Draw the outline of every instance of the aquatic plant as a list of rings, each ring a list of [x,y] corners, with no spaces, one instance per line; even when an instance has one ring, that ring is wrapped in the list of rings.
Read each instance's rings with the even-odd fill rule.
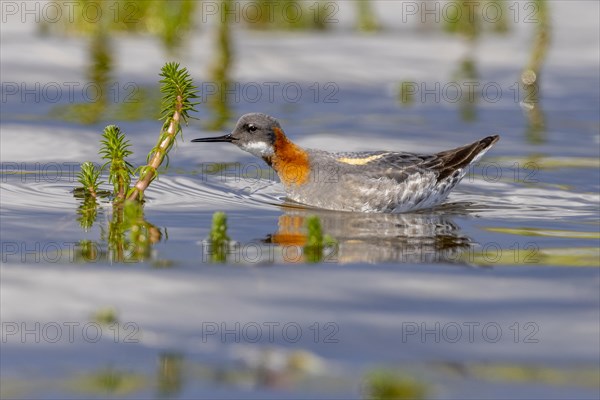
[[[191,100],[198,97],[196,88],[186,68],[180,68],[178,63],[171,62],[164,65],[159,76],[164,77],[160,82],[163,95],[162,108],[160,119],[164,121],[160,136],[156,145],[148,155],[148,164],[139,168],[139,179],[128,194],[126,199],[142,201],[145,190],[158,175],[158,169],[166,157],[168,166],[168,153],[174,144],[178,135],[182,135],[181,123],[187,123],[190,111],[197,111],[193,108],[197,104]]]
[[[95,395],[94,397],[102,396],[121,397],[137,392],[147,385],[147,379],[142,375],[122,370],[110,366],[94,371],[80,374],[66,382],[66,387],[77,393],[83,393]]]
[[[523,86],[523,97],[522,101],[524,110],[528,120],[528,125],[525,135],[528,141],[533,144],[540,144],[545,142],[546,138],[544,134],[546,129],[546,124],[545,117],[540,104],[541,95],[540,91],[541,89],[540,74],[550,46],[552,29],[549,6],[547,0],[536,0],[533,4],[537,12],[531,51],[529,60],[521,75],[521,82]]]
[[[415,100],[415,95],[416,91],[413,90],[415,82],[411,80],[405,80],[400,82],[399,86],[398,97],[402,105],[407,106],[414,104]]]
[[[100,242],[91,240],[80,240],[76,247],[74,257],[79,262],[97,262],[103,260],[111,262],[136,262],[143,261],[152,257],[152,246],[163,239],[163,231],[146,220],[144,216],[143,204],[135,201],[124,201],[113,204],[111,218],[108,222],[107,227],[100,225]],[[94,221],[91,216],[84,216],[79,217],[85,221],[89,229]],[[155,260],[162,266],[169,266],[169,260]],[[87,211],[95,212],[97,203]],[[83,228],[84,223],[79,221]],[[95,200],[93,197],[86,198]]]
[[[155,379],[158,391],[162,398],[172,398],[177,396],[182,390],[184,381],[183,378],[184,369],[183,354],[172,352],[166,352],[159,355],[158,366],[158,373]]]
[[[373,10],[370,0],[356,0],[357,14],[357,30],[365,32],[374,32],[382,29]]]
[[[227,233],[227,215],[223,212],[215,212],[213,215],[211,231],[210,230],[209,240],[211,251],[211,261],[217,263],[225,263],[227,256],[227,252],[229,245],[230,239]]]
[[[96,244],[96,242],[91,240],[80,240],[77,245],[74,252],[74,260],[77,262],[88,262],[97,260],[101,257],[105,255],[99,248]]]
[[[317,263],[323,261],[325,248],[335,245],[335,241],[331,236],[322,234],[323,232],[320,220],[317,216],[309,216],[306,220],[307,234],[306,239],[306,243],[304,247],[304,251],[305,261],[311,263]]]
[[[274,2],[271,0],[258,0],[253,2],[252,11],[244,13],[243,21],[250,29],[269,30],[324,30],[328,28],[330,23],[338,21],[332,17],[337,13],[339,6],[333,1],[318,0],[309,2],[294,0],[281,0]]]
[[[100,169],[90,162],[84,162],[78,175],[78,182],[82,185],[74,190],[74,196],[84,199],[77,212],[80,225],[88,231],[96,220],[98,204],[95,199],[100,196],[108,197],[112,194],[113,205],[112,216],[107,229],[102,228],[102,237],[107,243],[108,253],[99,253],[114,262],[140,261],[150,256],[152,245],[162,239],[162,230],[145,220],[142,203],[144,192],[153,180],[158,177],[158,170],[165,159],[168,165],[168,153],[172,148],[178,136],[182,134],[181,123],[187,123],[190,111],[195,111],[192,99],[197,98],[196,89],[187,70],[176,63],[167,63],[161,70],[161,91],[163,95],[161,119],[163,123],[157,144],[148,155],[148,164],[137,169],[139,176],[134,186],[130,187],[135,168],[125,159],[132,154],[129,141],[117,125],[109,125],[104,129],[99,154],[105,162]],[[99,254],[92,241],[81,241],[78,253],[79,259],[95,261]],[[108,182],[113,185],[112,193],[99,190],[101,173],[108,168]]]
[[[87,261],[97,261],[101,258],[105,258],[111,262],[136,262],[145,260],[151,256],[151,250],[153,245],[161,240],[163,234],[161,230],[157,227],[145,220],[144,216],[143,207],[141,203],[128,201],[113,204],[111,217],[107,228],[101,227],[101,239],[105,242],[108,251],[94,254],[89,254],[90,249],[101,248],[97,243],[93,243],[88,244],[80,242],[79,251],[80,259]]]
[[[160,241],[162,237],[162,233],[160,229],[145,220],[142,204],[136,202],[128,201],[124,205],[123,210],[124,220],[124,226],[129,233],[128,250],[128,255],[130,259],[140,261],[150,257],[150,253],[152,245]]]
[[[231,115],[231,108],[227,98],[227,94],[231,83],[230,73],[232,62],[232,44],[230,24],[228,16],[231,14],[233,5],[231,0],[222,0],[220,10],[220,17],[215,29],[215,57],[209,73],[211,80],[216,87],[214,93],[208,97],[207,105],[211,110],[214,117],[207,125],[207,129],[212,130],[219,130],[223,128]]]
[[[92,320],[97,323],[103,325],[107,326],[119,323],[118,313],[115,308],[111,307],[104,307],[97,310],[92,316]]]
[[[102,145],[99,153],[106,162],[101,168],[103,171],[108,165],[109,169],[109,183],[112,183],[114,188],[114,196],[117,201],[122,201],[129,190],[129,187],[133,173],[133,167],[129,162],[124,159],[133,153],[129,149],[130,145],[129,141],[125,139],[125,135],[117,125],[110,125],[104,128]]]
[[[47,32],[65,33],[82,36],[95,35],[100,31],[107,35],[114,33],[149,34],[157,36],[169,52],[173,52],[183,45],[186,34],[191,30],[199,3],[195,0],[180,0],[176,1],[166,0],[116,0],[108,2],[84,0],[74,0],[69,2],[69,9],[76,12],[70,12],[69,18],[56,18],[56,21],[51,21],[47,18],[40,18],[40,29]]]
[[[453,1],[446,7],[447,13],[444,19],[444,29],[450,33],[458,34],[470,40],[475,40],[486,30],[496,33],[505,33],[509,30],[508,19],[507,2],[496,0],[485,0],[480,3],[474,3]],[[497,18],[487,17],[485,13],[480,10],[488,10],[490,9],[497,12]]]
[[[77,220],[82,228],[86,231],[90,229],[96,220],[97,216],[97,208],[98,204],[95,197],[96,196],[86,195],[83,199],[77,210],[78,217]]]
[[[379,369],[367,374],[365,379],[364,398],[368,399],[385,400],[397,400],[402,399],[421,400],[427,398],[428,387],[423,383],[406,374],[398,372],[383,369]]]
[[[99,177],[104,168],[109,167],[109,183],[113,184],[113,198],[118,202],[124,199],[142,201],[144,192],[153,180],[158,177],[158,169],[166,158],[168,166],[168,154],[176,140],[182,133],[181,123],[187,123],[190,111],[195,111],[192,99],[197,98],[196,89],[187,70],[176,63],[166,63],[159,74],[163,78],[160,82],[163,95],[161,117],[163,124],[157,144],[149,153],[147,165],[138,168],[139,177],[133,188],[129,187],[134,172],[133,166],[125,159],[133,153],[129,150],[130,143],[117,125],[109,125],[104,130],[99,153],[106,162],[99,170],[90,162],[83,163],[77,179],[83,187],[75,189],[76,194],[82,191],[96,198],[99,185]]]
[[[102,183],[99,179],[101,173],[101,169],[96,167],[93,163],[89,162],[84,162],[81,166],[81,168],[77,176],[77,181],[82,185],[76,193],[83,193],[84,196],[88,196],[97,197],[99,185]]]

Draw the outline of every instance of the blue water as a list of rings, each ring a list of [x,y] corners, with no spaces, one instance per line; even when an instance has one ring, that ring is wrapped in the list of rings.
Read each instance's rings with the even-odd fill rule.
[[[380,369],[421,382],[434,398],[598,398],[598,298],[600,154],[599,79],[597,68],[553,63],[551,58],[541,77],[539,108],[544,127],[535,135],[528,134],[531,117],[510,90],[522,67],[518,59],[506,64],[490,61],[478,66],[481,82],[499,82],[504,94],[496,103],[481,98],[473,107],[474,120],[463,119],[459,103],[416,99],[412,105],[399,104],[396,89],[401,79],[377,83],[350,82],[332,77],[317,84],[335,83],[334,102],[314,101],[311,78],[296,79],[305,95],[298,102],[261,100],[232,102],[225,133],[243,113],[261,111],[278,117],[289,137],[301,145],[332,150],[387,150],[432,152],[462,145],[496,132],[502,140],[473,168],[441,208],[406,214],[357,214],[312,209],[288,202],[279,182],[262,162],[228,144],[191,144],[190,139],[218,134],[204,129],[212,113],[203,103],[171,154],[170,167],[148,188],[143,218],[161,231],[161,237],[140,261],[126,245],[121,256],[107,238],[114,212],[108,200],[99,201],[96,218],[88,230],[81,227],[77,210],[82,201],[74,197],[75,173],[83,160],[95,161],[100,132],[107,123],[118,123],[132,143],[133,164],[140,165],[156,139],[161,124],[150,115],[123,121],[108,117],[88,126],[62,118],[55,108],[73,106],[66,100],[53,105],[10,96],[2,103],[2,165],[0,210],[2,246],[2,354],[2,398],[203,398],[356,398],[364,395],[368,373]],[[325,248],[321,262],[312,265],[302,256],[307,217],[318,215],[324,232],[336,240]],[[225,211],[231,243],[225,264],[212,263],[207,239],[215,211]],[[145,73],[133,79],[155,96],[154,75]],[[445,60],[442,81],[449,81],[456,60]],[[97,312],[112,312],[119,323],[100,323]],[[402,56],[407,65],[423,62],[416,53]],[[222,172],[211,173],[219,163],[229,163]],[[82,253],[85,240],[96,252]],[[50,60],[43,54],[37,70]]]

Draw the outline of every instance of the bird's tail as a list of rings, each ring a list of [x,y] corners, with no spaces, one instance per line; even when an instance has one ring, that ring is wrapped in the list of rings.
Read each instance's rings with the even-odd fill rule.
[[[438,170],[439,174],[437,180],[439,181],[443,180],[451,175],[457,170],[466,168],[467,166],[476,161],[481,157],[500,139],[499,135],[492,135],[471,144],[463,146],[458,148],[445,151],[436,154],[438,158],[441,162]]]

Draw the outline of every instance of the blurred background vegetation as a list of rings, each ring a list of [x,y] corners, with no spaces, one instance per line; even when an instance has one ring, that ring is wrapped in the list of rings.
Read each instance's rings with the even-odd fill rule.
[[[86,13],[74,13],[74,19],[61,18],[58,24],[42,22],[39,29],[44,33],[83,36],[89,39],[89,60],[86,78],[100,86],[102,95],[99,101],[57,107],[52,113],[60,119],[89,124],[104,120],[139,120],[158,113],[159,96],[155,88],[141,87],[131,88],[130,96],[133,101],[116,104],[110,102],[110,87],[115,84],[113,74],[115,63],[114,41],[123,35],[154,35],[163,45],[165,58],[176,58],[181,55],[192,34],[209,34],[215,44],[209,70],[204,73],[217,89],[215,93],[206,96],[211,116],[205,123],[206,129],[221,130],[233,115],[227,96],[233,85],[231,71],[234,64],[244,62],[236,57],[233,30],[240,29],[267,31],[306,31],[327,33],[338,20],[338,2],[329,0],[304,1],[300,0],[277,0],[275,9],[273,0],[236,1],[230,0],[203,1],[199,0],[119,0],[108,2],[99,2],[95,0],[77,0],[75,7],[92,9]],[[455,36],[457,40],[463,42],[468,49],[449,76],[439,79],[451,79],[459,85],[480,79],[480,74],[475,55],[479,41],[485,35],[504,37],[513,30],[518,18],[510,18],[515,15],[515,3],[504,0],[481,0],[475,6],[487,10],[486,14],[473,11],[474,2],[445,0],[437,2],[444,18],[430,18],[427,6],[419,7],[417,12],[423,14],[411,20],[415,32],[425,34],[434,32]],[[514,78],[521,86],[518,91],[522,107],[528,119],[528,126],[525,134],[530,143],[543,143],[545,127],[544,115],[540,107],[540,75],[551,40],[550,8],[546,0],[534,0],[525,5],[531,9],[533,31],[531,35],[530,56],[520,75]],[[381,23],[371,0],[352,0],[356,19],[349,24],[357,33],[373,35],[390,28]],[[461,96],[458,109],[464,121],[476,121],[479,98],[476,90],[473,96]],[[415,104],[412,92],[406,90],[410,77],[398,76],[398,104],[404,108]],[[213,18],[205,24],[208,12]],[[273,40],[278,40],[278,36],[273,34]],[[400,40],[403,33],[397,32]]]

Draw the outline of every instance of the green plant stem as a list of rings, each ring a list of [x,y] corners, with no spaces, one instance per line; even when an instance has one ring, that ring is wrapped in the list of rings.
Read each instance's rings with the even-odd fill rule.
[[[147,172],[141,174],[127,200],[141,200],[142,197],[145,190],[156,176],[156,172],[162,163],[168,150],[175,141],[181,117],[181,115],[183,100],[181,96],[177,96],[177,100],[176,109],[167,130],[167,134],[159,145],[157,151],[155,151],[151,160],[146,167],[148,167]]]

